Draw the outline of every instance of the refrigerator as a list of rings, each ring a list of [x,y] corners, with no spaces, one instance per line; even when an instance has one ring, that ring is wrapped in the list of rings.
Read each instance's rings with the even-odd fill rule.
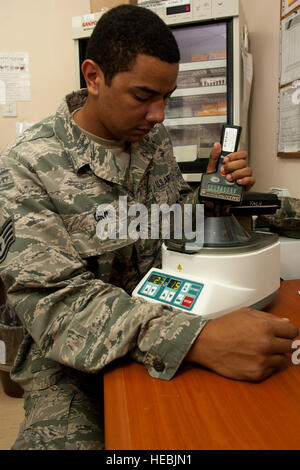
[[[210,152],[215,142],[220,140],[221,130],[224,123],[241,125],[241,47],[242,27],[239,0],[167,0],[152,2],[139,1],[139,5],[152,10],[170,27],[178,43],[181,56],[177,86],[166,107],[164,124],[168,131],[172,142],[175,156],[185,180],[191,184],[199,182],[206,168]],[[102,13],[85,16],[86,31],[80,25],[80,17],[73,18],[73,37],[78,43],[75,49],[78,67],[78,84],[85,87],[83,78],[80,74],[79,64],[84,60],[85,47],[95,23]]]

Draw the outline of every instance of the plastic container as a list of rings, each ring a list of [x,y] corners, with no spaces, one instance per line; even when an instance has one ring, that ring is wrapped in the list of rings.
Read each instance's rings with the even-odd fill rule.
[[[4,392],[9,396],[14,397],[23,397],[23,389],[16,383],[11,380],[10,375],[10,371],[13,364],[20,344],[24,336],[24,331],[22,326],[10,326],[0,323],[0,377]]]

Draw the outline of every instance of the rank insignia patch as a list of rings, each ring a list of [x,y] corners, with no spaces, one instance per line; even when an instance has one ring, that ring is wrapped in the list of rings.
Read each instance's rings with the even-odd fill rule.
[[[12,218],[9,218],[3,225],[1,229],[0,230],[0,264],[6,258],[8,251],[8,250],[11,245],[15,240],[14,227]]]

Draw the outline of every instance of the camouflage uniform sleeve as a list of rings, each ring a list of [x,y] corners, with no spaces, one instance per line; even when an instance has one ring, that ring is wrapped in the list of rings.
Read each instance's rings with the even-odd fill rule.
[[[5,284],[9,299],[22,322],[45,358],[85,372],[95,373],[114,360],[129,353],[137,360],[143,362],[152,376],[169,379],[173,376],[206,322],[200,317],[160,305],[154,305],[132,297],[119,288],[95,278],[93,274],[86,269],[86,261],[81,258],[72,244],[68,233],[35,171],[16,154],[11,152],[10,156],[2,158],[2,168],[0,176],[1,229],[0,248],[0,274]]]
[[[277,210],[275,214],[270,214],[258,216],[256,222],[256,228],[270,228],[271,231],[277,233],[282,236],[290,237],[295,238],[300,238],[300,200],[295,198],[287,197],[280,197],[281,207]]]

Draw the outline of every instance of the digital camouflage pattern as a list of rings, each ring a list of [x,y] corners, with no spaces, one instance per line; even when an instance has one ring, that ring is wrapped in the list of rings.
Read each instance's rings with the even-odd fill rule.
[[[15,311],[12,307],[8,302],[4,303],[6,304],[0,305],[0,329],[2,325],[5,326],[9,327],[9,326],[13,327],[18,326],[22,326],[22,324],[17,316]]]
[[[256,227],[267,227],[273,232],[275,232],[282,236],[294,238],[300,238],[300,200],[295,198],[287,197],[280,197],[281,203],[281,207],[277,210],[275,214],[271,215],[263,215],[257,218]]]
[[[101,382],[96,374],[77,378],[76,370],[72,376],[66,375],[56,384],[44,390],[40,390],[25,394],[25,402],[26,418],[22,424],[18,438],[11,449],[16,450],[102,450],[104,446],[104,437],[103,396],[101,396]]]
[[[8,220],[12,220],[14,240],[6,250],[8,235],[0,247],[0,275],[5,284],[9,301],[15,309],[25,328],[26,334],[17,356],[11,375],[25,390],[28,396],[56,385],[65,378],[66,370],[74,369],[84,373],[98,375],[107,364],[127,354],[146,366],[151,376],[166,379],[172,378],[206,321],[200,317],[170,307],[151,303],[129,295],[144,274],[153,266],[159,266],[161,240],[99,239],[96,234],[96,211],[99,204],[110,204],[116,207],[120,196],[128,196],[128,205],[138,202],[146,205],[181,202],[197,202],[197,191],[193,193],[185,182],[174,159],[169,138],[163,126],[158,124],[141,142],[131,144],[131,185],[128,177],[123,175],[111,150],[106,150],[83,133],[73,120],[70,113],[84,104],[88,92],[82,90],[66,97],[56,114],[35,125],[4,150],[1,156],[0,187],[0,229],[11,230]]]

